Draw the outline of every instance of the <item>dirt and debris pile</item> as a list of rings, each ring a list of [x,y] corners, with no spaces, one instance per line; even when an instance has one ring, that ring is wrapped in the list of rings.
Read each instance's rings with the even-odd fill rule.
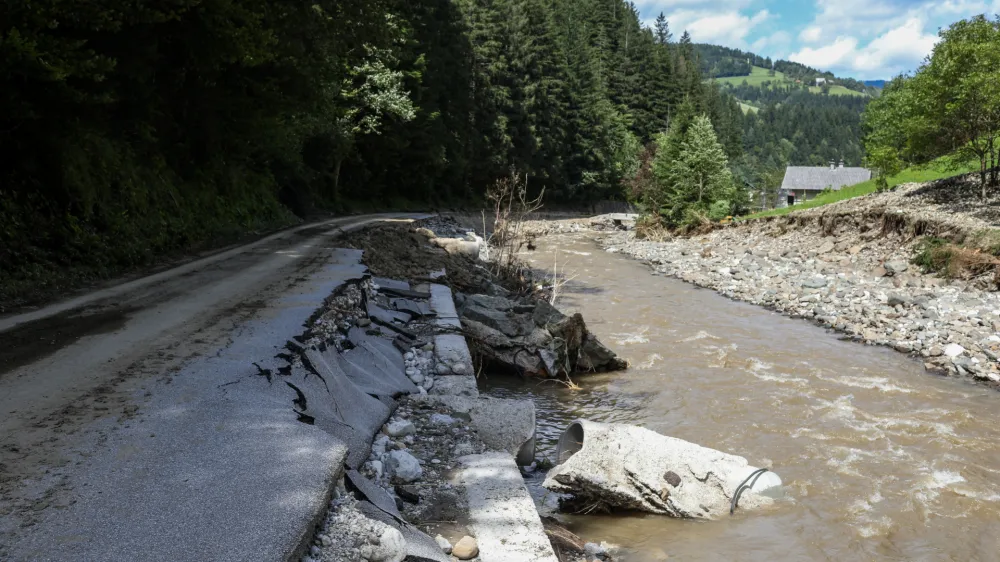
[[[464,237],[466,233],[457,227],[457,223],[434,219],[405,224],[388,224],[367,228],[347,235],[341,240],[344,246],[364,250],[363,262],[375,276],[418,282],[431,281],[430,275],[443,270],[446,275],[432,280],[459,290],[475,292],[489,292],[496,281],[476,257],[461,253],[450,253],[444,248],[431,242],[439,237]]]

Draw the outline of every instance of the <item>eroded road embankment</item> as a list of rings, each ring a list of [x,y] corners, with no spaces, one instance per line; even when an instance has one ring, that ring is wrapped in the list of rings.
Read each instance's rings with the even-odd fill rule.
[[[281,344],[288,310],[312,306],[329,294],[329,287],[347,273],[339,268],[335,240],[339,232],[404,215],[371,215],[340,219],[281,233],[180,267],[27,314],[0,319],[0,546],[0,559],[59,559],[58,552],[71,553],[84,538],[70,530],[46,536],[35,531],[50,527],[64,515],[76,511],[90,489],[108,488],[120,477],[116,467],[146,457],[149,450],[176,451],[201,447],[206,456],[223,456],[236,447],[219,436],[287,431],[263,418],[242,421],[220,416],[215,428],[219,435],[191,436],[184,443],[171,436],[172,424],[181,423],[199,396],[197,377],[174,380],[174,376],[194,360],[216,363],[198,376],[239,379],[252,365],[227,364],[227,355],[251,356],[257,346]],[[161,535],[127,540],[129,514],[149,510],[148,500],[137,493],[130,504],[108,505],[93,513],[77,514],[77,525],[100,526],[103,518],[107,534],[121,536],[130,552],[104,553],[110,558],[158,559],[156,550],[134,549],[140,544],[170,546],[176,531],[164,526]],[[204,475],[196,465],[175,470],[177,482],[162,482],[164,487],[198,486]],[[295,503],[306,491],[308,465],[301,465],[303,472],[289,475],[288,503]],[[303,440],[287,451],[289,456],[322,449]],[[233,433],[231,426],[245,422],[251,433]],[[280,406],[261,403],[260,411],[276,410]],[[213,558],[206,550],[196,557]],[[139,469],[157,472],[156,465]],[[229,513],[215,514],[222,522]]]

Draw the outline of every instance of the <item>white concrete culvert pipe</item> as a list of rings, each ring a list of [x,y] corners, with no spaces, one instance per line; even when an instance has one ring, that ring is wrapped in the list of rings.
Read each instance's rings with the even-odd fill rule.
[[[749,479],[738,500],[738,509],[749,510],[770,505],[781,492],[782,480],[772,472],[761,472],[744,458],[711,449],[635,426],[578,420],[572,423],[559,439],[557,454],[557,466],[550,471],[543,485],[546,489],[570,495],[573,508],[585,512],[606,509],[635,510],[681,518],[714,519],[729,513],[738,488]]]

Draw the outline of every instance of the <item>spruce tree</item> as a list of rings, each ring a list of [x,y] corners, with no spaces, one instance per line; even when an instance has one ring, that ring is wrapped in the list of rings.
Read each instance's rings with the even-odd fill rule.
[[[657,44],[662,45],[666,45],[671,42],[672,36],[669,30],[669,24],[663,12],[660,12],[655,22],[655,36]]]

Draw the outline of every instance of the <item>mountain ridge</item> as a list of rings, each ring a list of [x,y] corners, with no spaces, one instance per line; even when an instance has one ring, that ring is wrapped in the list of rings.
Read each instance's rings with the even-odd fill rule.
[[[846,89],[870,95],[876,94],[868,88],[881,88],[850,77],[838,77],[833,72],[819,70],[803,64],[782,59],[775,60],[747,51],[705,43],[692,44],[699,58],[700,70],[706,78],[731,78],[755,76],[754,67],[760,68],[766,71],[772,70],[783,75],[788,81],[814,87],[818,86],[817,78],[842,86]]]

